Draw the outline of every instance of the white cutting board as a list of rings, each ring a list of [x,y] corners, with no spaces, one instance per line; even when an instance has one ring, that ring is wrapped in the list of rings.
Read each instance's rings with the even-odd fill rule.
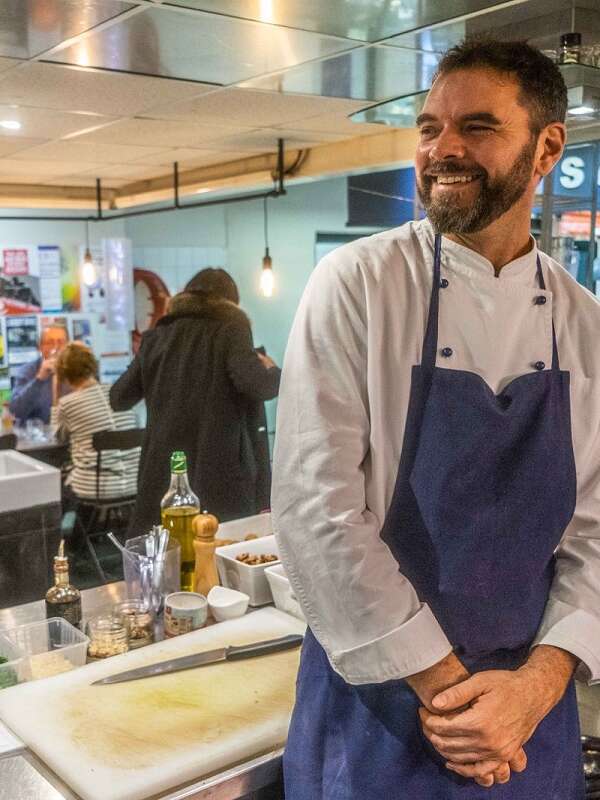
[[[61,778],[85,800],[139,800],[221,770],[285,743],[293,703],[300,648],[262,657],[207,666],[175,674],[104,686],[91,686],[92,681],[133,667],[231,644],[243,644],[305,631],[303,623],[271,607],[248,615],[37,682],[26,683],[0,691],[0,718]]]

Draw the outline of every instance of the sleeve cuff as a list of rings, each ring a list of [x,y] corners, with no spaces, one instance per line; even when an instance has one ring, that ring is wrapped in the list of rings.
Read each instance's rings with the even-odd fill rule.
[[[383,636],[354,648],[333,653],[330,659],[332,667],[347,683],[357,685],[382,682],[401,679],[425,670],[445,658],[453,649],[450,643],[429,607],[423,604],[417,613],[407,621],[392,631]]]
[[[600,683],[600,620],[590,613],[582,609],[578,609],[560,601],[551,601],[548,606],[541,626],[533,645],[548,645],[558,647],[571,653],[581,661],[575,675],[576,679],[590,685]]]

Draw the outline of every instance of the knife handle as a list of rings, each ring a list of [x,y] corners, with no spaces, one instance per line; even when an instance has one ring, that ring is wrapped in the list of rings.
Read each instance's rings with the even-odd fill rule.
[[[304,636],[294,634],[275,639],[239,646],[230,646],[227,650],[226,660],[238,660],[282,651],[298,647],[303,641]]]

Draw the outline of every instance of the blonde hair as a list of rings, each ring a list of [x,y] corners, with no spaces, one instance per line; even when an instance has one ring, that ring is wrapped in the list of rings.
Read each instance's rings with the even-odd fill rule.
[[[65,347],[60,353],[57,359],[56,367],[57,375],[60,381],[66,381],[71,384],[76,384],[92,377],[97,378],[98,372],[98,363],[93,353],[90,348],[80,342],[72,342]]]

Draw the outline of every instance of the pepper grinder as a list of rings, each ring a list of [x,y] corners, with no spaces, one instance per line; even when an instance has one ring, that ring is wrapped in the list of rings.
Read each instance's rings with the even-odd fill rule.
[[[194,534],[193,544],[195,556],[194,591],[206,596],[211,588],[220,584],[216,564],[215,553],[216,543],[215,538],[219,525],[218,518],[206,512],[197,515],[193,522]]]

